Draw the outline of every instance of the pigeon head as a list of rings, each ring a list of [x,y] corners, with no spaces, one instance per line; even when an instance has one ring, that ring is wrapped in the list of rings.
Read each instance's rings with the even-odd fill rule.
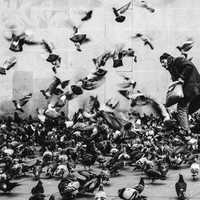
[[[179,182],[184,182],[183,175],[181,174],[179,174]]]

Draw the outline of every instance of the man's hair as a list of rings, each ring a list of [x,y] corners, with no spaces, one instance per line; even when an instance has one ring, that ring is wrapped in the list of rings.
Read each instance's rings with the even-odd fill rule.
[[[164,59],[168,59],[170,57],[174,57],[169,54],[165,52],[166,53],[163,53],[160,57],[160,61],[162,61]]]

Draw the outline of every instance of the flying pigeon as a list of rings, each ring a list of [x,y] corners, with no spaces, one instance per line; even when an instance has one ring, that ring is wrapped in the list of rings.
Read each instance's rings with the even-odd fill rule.
[[[53,52],[54,47],[46,41],[44,40],[42,40],[41,44],[48,53],[49,54],[46,60],[48,62],[52,64],[53,65],[52,69],[54,73],[57,73],[56,69],[60,67],[61,59],[62,58],[58,55],[54,53]]]
[[[134,39],[140,38],[143,42],[145,46],[148,45],[152,51],[154,48],[153,44],[151,42],[152,39],[147,36],[143,35],[145,34],[137,33],[136,35],[131,38]]]
[[[90,19],[91,19],[93,12],[91,9],[90,11],[86,12],[85,11],[85,16],[80,20],[82,21],[86,21]]]
[[[36,110],[38,119],[43,123],[45,122],[46,118],[45,114],[44,116],[45,109],[37,108]]]
[[[79,27],[80,29],[81,24],[78,26],[74,25],[74,24],[71,20],[67,20],[67,24],[71,29],[72,27],[73,32],[72,36],[68,39],[71,39],[69,40],[73,42],[75,46],[77,51],[82,51],[81,49],[81,45],[86,43],[90,41],[90,40],[87,36],[86,34],[82,34],[78,33],[79,31]]]
[[[26,104],[27,104],[31,97],[32,97],[32,93],[29,93],[29,94],[18,100],[13,100],[14,105],[17,111],[18,110],[22,112],[23,112],[25,111],[21,108]]]
[[[156,12],[155,11],[155,9],[149,6],[146,1],[142,0],[140,0],[140,1],[138,5],[138,6],[146,9],[152,13]]]
[[[119,22],[120,23],[125,22],[123,21],[127,18],[124,16],[120,14],[122,14],[126,12],[129,8],[131,4],[131,0],[130,2],[126,4],[118,9],[117,9],[113,7],[113,12],[116,18],[115,17],[115,21]]]
[[[194,41],[190,38],[184,42],[181,46],[178,46],[176,47],[181,53],[186,59],[187,57],[187,52],[193,47],[194,43]]]
[[[50,102],[50,104],[48,104],[48,108],[45,110],[44,115],[49,118],[54,119],[58,118],[60,115],[60,114],[57,110],[57,108],[54,108],[54,104],[53,106]]]
[[[6,75],[6,71],[10,70],[17,62],[16,57],[14,56],[12,57],[11,57],[5,60],[2,67],[0,67],[0,74],[5,75]]]
[[[106,51],[106,52],[101,55],[97,57],[92,59],[92,60],[95,65],[97,69],[103,66],[105,66],[106,63],[112,56],[111,52]]]
[[[11,37],[5,36],[5,38],[6,40],[11,42],[9,49],[12,51],[17,52],[22,52],[23,50],[23,46],[24,44],[31,45],[40,45],[41,43],[42,42],[35,41],[30,39],[29,34],[29,33],[30,32],[26,31],[20,34],[16,34],[12,29],[11,31]]]
[[[130,78],[123,75],[122,76],[124,80],[124,82],[118,84],[119,87],[123,89],[130,88],[131,87],[135,88],[136,84],[137,83]]]
[[[118,100],[111,98],[104,104],[107,106],[111,108],[111,109],[115,109],[119,104],[120,102]]]
[[[46,90],[40,90],[40,91],[44,96],[46,99],[49,99],[53,94],[58,95],[62,94],[64,92],[59,88],[56,87],[60,84],[61,84],[61,82],[59,78],[55,77],[54,76],[54,80],[49,86]]]
[[[77,51],[83,51],[81,49],[81,45],[86,43],[91,41],[89,40],[91,39],[87,38],[87,35],[85,34],[74,33],[72,37],[70,37],[70,39],[74,44],[76,48]]]
[[[107,72],[108,71],[101,68],[98,69],[94,72],[90,73],[89,75],[82,79],[80,79],[81,84],[82,83],[81,87],[86,90],[92,90],[97,88],[101,86],[105,81],[105,76]]]

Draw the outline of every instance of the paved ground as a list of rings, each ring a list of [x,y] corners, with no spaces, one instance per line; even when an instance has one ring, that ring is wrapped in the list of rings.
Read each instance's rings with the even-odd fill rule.
[[[152,185],[149,180],[145,180],[146,186],[143,194],[148,197],[148,200],[164,200],[171,199],[169,200],[177,199],[174,187],[174,185],[178,178],[178,174],[181,173],[184,175],[186,182],[187,180],[188,186],[187,193],[188,199],[199,200],[200,198],[200,180],[195,182],[191,180],[190,170],[188,169],[176,170],[171,170],[169,171],[167,180],[163,181],[164,180],[158,180]],[[129,168],[122,170],[121,172],[121,176],[111,179],[111,185],[104,188],[107,193],[109,200],[119,199],[117,196],[117,190],[123,187],[130,186],[137,184],[141,175],[144,175],[140,172],[134,172]],[[14,200],[27,200],[30,196],[30,191],[32,187],[37,183],[31,179],[33,178],[20,179],[20,182],[23,184],[17,188],[9,195],[1,195],[0,198],[1,200],[5,200],[9,199]],[[48,195],[58,192],[57,187],[58,181],[44,179],[43,182],[45,189],[45,193]],[[90,198],[81,198],[84,200]]]

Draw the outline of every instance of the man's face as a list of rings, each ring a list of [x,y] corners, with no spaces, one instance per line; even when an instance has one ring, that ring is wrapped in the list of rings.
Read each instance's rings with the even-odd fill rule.
[[[162,67],[165,67],[163,68],[168,69],[167,59],[162,59],[161,62]]]

